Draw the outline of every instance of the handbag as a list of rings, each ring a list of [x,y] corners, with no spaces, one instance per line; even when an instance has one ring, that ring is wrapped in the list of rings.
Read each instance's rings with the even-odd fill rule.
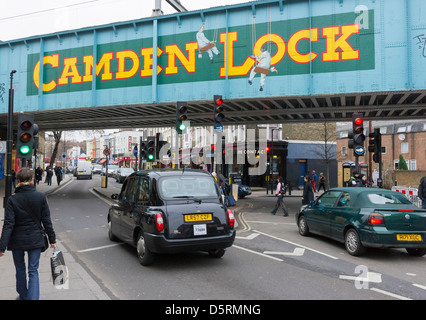
[[[53,253],[50,259],[51,270],[53,285],[58,288],[63,288],[63,286],[67,285],[68,281],[68,271],[63,255],[62,251],[58,250],[55,248]]]

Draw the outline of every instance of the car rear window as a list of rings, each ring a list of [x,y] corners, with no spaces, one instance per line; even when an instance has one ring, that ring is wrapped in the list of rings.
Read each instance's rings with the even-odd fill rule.
[[[187,198],[214,197],[219,197],[218,192],[215,181],[211,177],[207,176],[171,176],[169,177],[162,177],[159,181],[159,189],[162,196],[166,198]]]
[[[367,197],[371,203],[376,204],[411,204],[411,203],[404,195],[396,193],[371,193],[367,195]]]

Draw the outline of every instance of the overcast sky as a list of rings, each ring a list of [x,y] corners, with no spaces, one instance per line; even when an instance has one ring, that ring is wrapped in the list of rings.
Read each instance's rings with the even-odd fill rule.
[[[53,33],[58,31],[69,30],[121,21],[133,20],[151,16],[155,5],[155,0],[2,0],[0,15],[0,40],[5,41],[15,39],[25,38],[30,36]],[[238,3],[249,2],[248,0],[181,0],[181,4],[189,11],[218,6],[229,5]],[[164,0],[162,0],[162,9],[165,14],[169,14],[177,12]]]
[[[155,0],[1,0],[0,21],[0,40],[5,41],[24,38],[37,35],[48,34],[60,31],[77,29],[97,25],[101,25],[115,22],[133,20],[151,16],[152,12],[155,7]],[[218,6],[229,5],[238,3],[249,2],[249,0],[181,0],[181,4],[189,11]],[[67,132],[67,139],[86,140],[88,135],[83,132]],[[162,10],[166,15],[177,12],[164,0],[162,0]],[[116,130],[104,130],[108,133]]]

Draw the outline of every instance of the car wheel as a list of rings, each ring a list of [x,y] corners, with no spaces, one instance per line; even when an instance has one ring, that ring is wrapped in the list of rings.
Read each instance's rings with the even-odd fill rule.
[[[141,231],[138,236],[137,245],[136,243],[137,254],[139,261],[143,266],[147,266],[152,264],[154,260],[154,256],[152,252],[146,247],[146,244],[143,231]]]
[[[358,256],[362,255],[365,251],[365,249],[361,242],[358,234],[356,230],[352,228],[351,228],[346,232],[345,237],[345,245],[346,249],[350,255],[354,256]]]
[[[112,232],[112,224],[110,220],[108,223],[107,229],[108,231],[108,236],[111,241],[117,241],[118,239]]]
[[[222,248],[220,249],[211,250],[208,252],[211,257],[216,258],[221,258],[225,253],[225,249]]]
[[[420,257],[424,256],[426,253],[426,249],[422,248],[406,248],[406,252],[407,251],[409,255],[413,256]]]
[[[300,235],[304,236],[308,236],[309,234],[309,228],[306,222],[304,215],[300,215],[298,221],[298,227]]]

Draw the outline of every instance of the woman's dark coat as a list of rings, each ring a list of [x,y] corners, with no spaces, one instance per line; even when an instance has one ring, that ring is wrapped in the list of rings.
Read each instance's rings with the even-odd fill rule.
[[[39,226],[40,220],[48,236],[50,243],[56,243],[55,234],[50,217],[50,212],[45,194],[37,191],[33,185],[24,185],[16,188],[15,193],[9,197],[5,212],[4,223],[0,241],[0,253],[6,250],[30,250],[44,247],[44,238]],[[32,219],[31,214],[37,216]],[[31,212],[26,211],[31,210]]]
[[[312,184],[311,182],[305,182],[303,193],[302,198],[303,196],[302,204],[304,205],[309,204],[314,200],[314,196]]]

